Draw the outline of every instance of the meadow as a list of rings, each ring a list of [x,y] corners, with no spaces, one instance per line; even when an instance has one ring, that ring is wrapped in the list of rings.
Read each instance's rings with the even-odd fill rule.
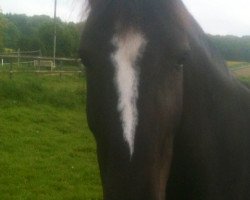
[[[96,153],[94,140],[87,126],[85,111],[85,101],[86,93],[85,78],[77,76],[37,76],[29,74],[17,74],[10,80],[8,74],[0,74],[0,173],[0,200],[63,200],[97,200],[101,198],[101,189],[96,157]]]
[[[97,200],[102,199],[100,179],[96,156],[96,149],[94,139],[87,126],[85,109],[86,85],[84,76],[74,75],[69,76],[65,75],[61,77],[57,75],[42,75],[22,73],[14,74],[11,80],[8,73],[0,73],[0,184],[0,200]],[[250,86],[250,77],[240,77],[241,81]],[[242,63],[230,62],[231,68],[242,67]]]
[[[238,79],[248,87],[250,88],[250,63],[248,62],[242,62],[232,61],[228,61],[227,64],[232,73],[237,77],[238,77]]]

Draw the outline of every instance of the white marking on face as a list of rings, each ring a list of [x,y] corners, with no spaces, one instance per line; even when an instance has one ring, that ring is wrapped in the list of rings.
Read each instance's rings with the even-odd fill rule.
[[[130,151],[130,156],[132,156],[134,151],[134,143],[136,127],[138,123],[138,117],[137,100],[139,95],[138,90],[139,84],[140,68],[136,65],[144,50],[147,43],[143,35],[139,32],[131,30],[125,34],[119,35],[113,35],[112,43],[116,49],[114,53],[112,53],[111,58],[113,63],[115,67],[115,84],[117,89],[118,95],[118,103],[117,108],[120,114],[121,122],[122,120],[123,135],[126,142],[128,143]]]

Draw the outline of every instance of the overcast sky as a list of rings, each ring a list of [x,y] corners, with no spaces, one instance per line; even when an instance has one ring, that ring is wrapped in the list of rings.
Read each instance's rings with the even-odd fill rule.
[[[250,0],[183,0],[187,6],[189,10],[207,33],[215,34],[228,35],[228,34],[241,36],[244,35],[250,35]],[[48,15],[53,16],[53,12],[54,0],[0,0],[0,7],[4,13],[24,13],[28,15],[39,15],[44,14]],[[58,16],[64,21],[73,21],[75,22],[80,20],[80,10],[81,4],[78,3],[82,0],[58,0]]]

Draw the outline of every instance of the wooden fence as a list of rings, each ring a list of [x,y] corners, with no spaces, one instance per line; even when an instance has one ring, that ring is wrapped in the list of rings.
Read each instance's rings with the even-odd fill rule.
[[[12,79],[13,78],[15,74],[26,73],[28,73],[38,75],[57,75],[61,77],[64,75],[68,74],[69,75],[78,74],[79,76],[83,74],[83,67],[81,64],[80,59],[72,58],[55,58],[58,63],[58,65],[56,69],[52,59],[52,57],[31,56],[7,55],[1,55],[0,53],[0,61],[1,59],[0,68],[0,73],[8,73],[10,78]],[[61,62],[66,62],[75,63],[75,67],[70,68],[66,70],[65,68],[61,66]],[[25,69],[21,68],[22,64],[27,64],[29,65]],[[21,60],[30,60],[32,61],[25,62],[21,62]],[[5,63],[4,60],[8,60],[8,63]],[[4,69],[4,66],[8,66],[6,67]]]

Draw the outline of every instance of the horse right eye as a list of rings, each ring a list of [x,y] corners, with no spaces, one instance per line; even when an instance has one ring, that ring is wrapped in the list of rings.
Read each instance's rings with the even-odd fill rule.
[[[181,69],[182,68],[183,68],[190,55],[189,50],[185,51],[180,54],[179,55],[177,58],[177,60],[176,67]]]

